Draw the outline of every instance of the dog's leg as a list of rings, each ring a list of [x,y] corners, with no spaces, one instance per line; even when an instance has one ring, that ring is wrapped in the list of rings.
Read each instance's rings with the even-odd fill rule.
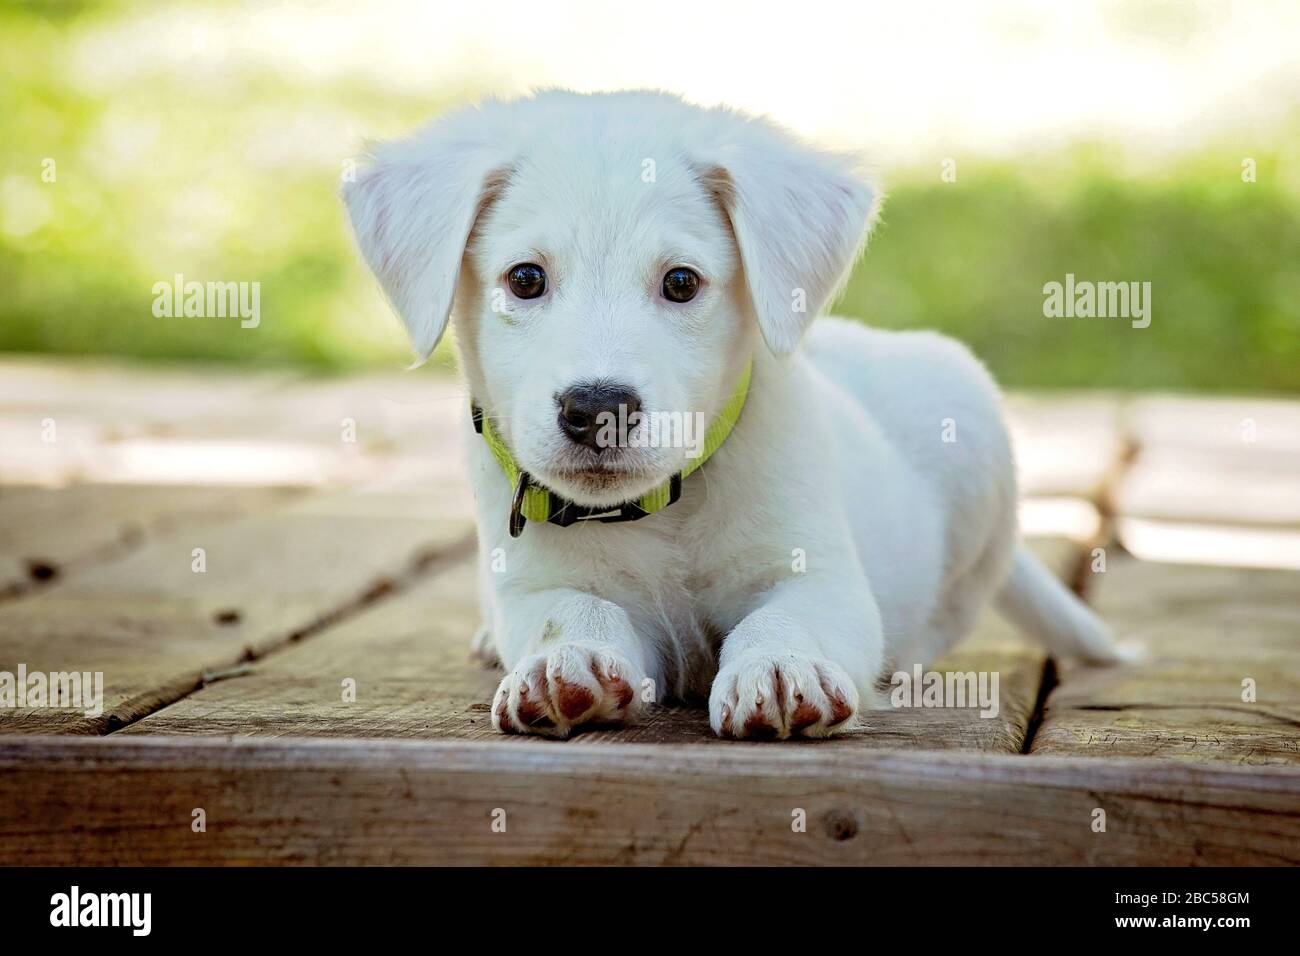
[[[482,624],[472,639],[470,657],[485,668],[494,668],[501,665],[501,660],[493,634],[494,601],[490,570],[486,551],[480,549],[477,572],[477,583]]]
[[[633,718],[640,706],[644,681],[651,667],[626,611],[603,598],[572,589],[551,589],[533,592],[501,595],[499,622],[504,624],[504,633],[497,636],[497,646],[508,673],[499,686],[492,705],[493,725],[502,732],[567,737],[575,727],[588,724],[616,724]]]
[[[711,726],[719,736],[787,739],[792,736],[823,737],[850,728],[864,696],[874,702],[872,684],[884,658],[880,615],[863,574],[850,575],[820,575],[786,581],[766,593],[762,604],[741,620],[722,645],[720,669],[711,689],[709,708]]]

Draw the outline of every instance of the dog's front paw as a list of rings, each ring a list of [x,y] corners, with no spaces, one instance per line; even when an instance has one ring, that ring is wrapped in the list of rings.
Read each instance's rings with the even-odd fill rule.
[[[711,727],[719,736],[734,738],[786,739],[792,736],[823,737],[849,728],[859,707],[859,694],[847,673],[838,664],[799,654],[774,654],[750,652],[729,663],[721,669],[712,686],[709,705]]]
[[[546,653],[526,658],[501,681],[492,704],[493,726],[505,733],[526,733],[565,738],[576,728],[583,725],[607,725],[625,722],[634,716],[637,706],[634,690],[639,681],[632,665],[621,656],[602,647],[577,644],[560,644]]]

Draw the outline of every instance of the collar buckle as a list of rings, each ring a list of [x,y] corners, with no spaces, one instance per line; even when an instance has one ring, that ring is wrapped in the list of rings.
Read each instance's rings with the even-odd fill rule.
[[[522,533],[527,521],[522,511],[525,497],[531,481],[530,474],[521,470],[513,497],[509,518],[509,533],[512,538],[518,538]]]
[[[578,522],[591,521],[598,521],[602,523],[618,523],[638,520],[655,512],[647,511],[636,501],[629,501],[617,506],[605,508],[594,508],[582,506],[562,498],[551,491],[552,508],[547,522],[562,527],[568,527]],[[682,485],[682,473],[675,473],[670,480],[670,495],[666,506],[674,503],[680,498]]]

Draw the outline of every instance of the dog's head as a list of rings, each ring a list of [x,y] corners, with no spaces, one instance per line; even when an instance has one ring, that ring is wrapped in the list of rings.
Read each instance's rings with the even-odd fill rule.
[[[658,92],[581,95],[556,91],[449,113],[407,140],[382,145],[344,193],[358,244],[424,358],[435,348],[454,308],[460,358],[471,389],[523,468],[537,480],[580,504],[609,507],[663,483],[700,450],[704,428],[727,402],[761,334],[771,352],[787,356],[846,275],[860,249],[877,202],[847,156],[813,151],[773,125],[726,110],[697,108]]]

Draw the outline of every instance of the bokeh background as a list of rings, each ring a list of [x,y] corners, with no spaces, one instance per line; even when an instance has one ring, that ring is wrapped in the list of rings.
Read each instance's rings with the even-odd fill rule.
[[[6,3],[0,7],[0,350],[297,366],[322,371],[399,366],[409,359],[403,335],[355,254],[336,192],[344,166],[366,137],[394,137],[454,104],[553,84],[591,90],[651,85],[768,114],[804,135],[873,156],[888,194],[882,223],[836,310],[884,327],[938,328],[966,340],[1010,386],[1295,393],[1300,387],[1300,5],[1288,2],[909,3],[601,3],[232,2],[201,3]],[[1122,320],[1045,318],[1042,287],[1068,273],[1087,280],[1152,282],[1153,323],[1140,331]],[[188,279],[261,282],[261,325],[247,330],[231,319],[154,317],[152,286],[179,273]]]

